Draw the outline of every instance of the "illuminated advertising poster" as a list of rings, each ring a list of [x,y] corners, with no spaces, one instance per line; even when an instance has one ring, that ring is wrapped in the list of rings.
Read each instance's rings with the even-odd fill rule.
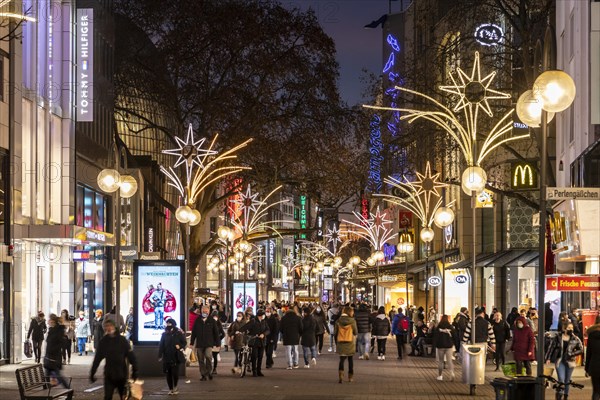
[[[251,307],[255,316],[257,307],[257,281],[246,281],[245,283],[242,281],[233,281],[233,315],[236,315],[239,311],[243,312],[247,307]]]
[[[183,296],[184,274],[183,263],[172,261],[151,262],[140,259],[134,265],[135,282],[134,299],[135,323],[134,342],[159,342],[166,325],[166,319],[174,318],[179,326],[183,326],[184,311]]]

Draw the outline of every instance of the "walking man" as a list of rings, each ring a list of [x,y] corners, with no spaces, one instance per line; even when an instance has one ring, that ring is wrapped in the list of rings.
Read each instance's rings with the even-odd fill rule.
[[[192,349],[196,349],[197,356],[199,364],[199,368],[201,376],[201,381],[211,380],[213,379],[212,370],[213,361],[212,354],[212,347],[220,344],[220,337],[218,327],[214,319],[209,317],[209,307],[205,305],[201,307],[201,315],[195,320],[191,335],[190,346]]]

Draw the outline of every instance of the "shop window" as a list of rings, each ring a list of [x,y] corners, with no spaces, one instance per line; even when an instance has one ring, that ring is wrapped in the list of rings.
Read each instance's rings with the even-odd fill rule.
[[[84,187],[84,227],[89,228],[93,228],[94,214],[93,207],[94,209],[94,192],[90,189]]]
[[[102,194],[95,192],[95,199],[94,222],[94,229],[101,231],[104,231],[104,204],[105,204],[104,200],[104,196]]]
[[[84,189],[82,186],[78,185],[76,191],[76,225],[79,226],[84,226]]]

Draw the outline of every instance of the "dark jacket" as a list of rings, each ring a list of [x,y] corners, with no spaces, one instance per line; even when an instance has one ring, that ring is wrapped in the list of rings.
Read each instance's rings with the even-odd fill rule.
[[[466,314],[462,313],[458,313],[455,318],[454,321],[454,325],[461,339],[466,329],[467,325],[469,321],[469,317]]]
[[[355,319],[357,325],[358,333],[367,333],[371,332],[371,319],[369,311],[364,307],[360,307],[355,313],[354,319]]]
[[[511,349],[514,353],[514,359],[517,361],[528,361],[535,360],[535,337],[533,331],[524,317],[518,316],[515,321],[515,327],[513,331],[513,337]],[[520,322],[523,324],[523,328],[518,328],[516,324]],[[527,355],[530,351],[531,355]]]
[[[27,336],[28,340],[30,338],[34,341],[40,342],[44,340],[44,336],[47,331],[47,327],[44,318],[35,317],[37,318],[32,318],[30,324]]]
[[[300,342],[300,337],[302,333],[303,329],[302,322],[301,318],[292,310],[288,310],[282,318],[280,324],[280,328],[284,345],[298,345]]]
[[[170,331],[166,331],[162,334],[159,346],[158,358],[162,359],[164,371],[170,366],[180,363],[177,352],[182,352],[176,348],[178,344],[180,349],[185,349],[187,342],[185,336],[181,330],[177,328],[175,328]]]
[[[387,337],[390,333],[391,329],[391,325],[389,320],[385,314],[378,314],[374,320],[372,334],[378,337],[383,338]]]
[[[454,347],[454,343],[455,329],[450,323],[441,322],[438,326],[433,329],[433,343],[436,348],[445,349]]]
[[[315,335],[316,327],[316,320],[311,314],[307,314],[302,320],[302,328],[301,345],[305,347],[311,347],[316,345],[316,333]]]
[[[247,322],[244,318],[238,322],[236,318],[233,323],[231,323],[228,329],[228,337],[232,338],[231,342],[233,349],[240,350],[244,345],[243,335],[239,334],[235,335],[237,331],[238,333]]]
[[[48,334],[46,340],[46,351],[45,356],[43,362],[44,367],[53,370],[58,370],[62,368],[62,351],[64,340],[64,326],[60,324],[58,326],[52,327],[48,330]]]
[[[329,329],[327,325],[326,319],[326,315],[323,311],[319,312],[314,311],[316,312],[312,313],[316,323],[316,329],[315,331],[316,335],[321,335],[325,333]]]
[[[101,317],[99,320],[93,319],[92,324],[94,340],[94,347],[96,350],[99,345],[100,340],[104,335],[104,330],[103,325],[104,317]]]
[[[220,335],[217,324],[212,317],[208,317],[204,320],[202,317],[198,317],[194,323],[191,334],[190,344],[198,348],[203,348],[216,346],[220,346]]]
[[[222,324],[220,319],[218,317],[215,321],[214,317],[211,317],[215,322],[217,326],[217,329],[219,333],[219,338],[218,343],[214,346],[220,346],[224,337],[225,337],[225,332]]]
[[[515,306],[515,309],[514,307],[506,318],[506,320],[509,325],[510,329],[514,329],[514,323],[516,320],[516,318],[520,316],[518,310]]]
[[[585,363],[585,371],[591,376],[596,377],[600,377],[600,324],[596,324],[591,326],[587,329],[587,333],[588,337],[586,354]]]
[[[240,332],[246,332],[250,336],[256,336],[258,337],[252,341],[252,346],[260,347],[264,347],[266,338],[269,334],[269,328],[266,319],[260,320],[255,315],[247,324],[243,326]],[[261,335],[261,334],[265,336],[262,339],[257,336]]]
[[[504,343],[510,339],[511,335],[511,331],[509,326],[507,322],[503,319],[498,322],[492,319],[491,324],[494,332],[496,343]]]
[[[477,316],[475,320],[475,335],[476,343],[488,343],[491,345],[495,345],[495,337],[493,329],[491,325],[485,318],[481,316]],[[469,321],[465,330],[462,340],[464,342],[470,342],[471,338],[472,330],[472,321]]]
[[[126,361],[127,359],[132,367],[132,372],[131,376],[134,381],[137,377],[137,364],[135,356],[131,349],[128,341],[121,335],[116,333],[113,335],[106,335],[101,338],[97,347],[90,374],[93,378],[102,360],[106,359],[104,370],[105,379],[112,381],[123,381],[128,379],[128,367]]]
[[[267,337],[267,343],[273,343],[277,342],[279,333],[279,328],[280,322],[276,313],[272,313],[270,317],[266,318],[267,323],[269,330],[269,334]]]
[[[562,332],[558,332],[550,341],[550,343],[546,351],[545,357],[545,361],[549,361],[553,362],[557,365],[565,358],[567,363],[570,368],[575,368],[576,364],[576,357],[583,353],[583,346],[579,338],[574,334],[571,335],[567,346],[566,354],[563,354]]]

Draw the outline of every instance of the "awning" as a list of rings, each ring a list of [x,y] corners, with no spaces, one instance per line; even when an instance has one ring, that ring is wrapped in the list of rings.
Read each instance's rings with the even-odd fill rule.
[[[435,265],[435,262],[442,259],[442,251],[429,256],[428,260],[422,259],[412,262],[408,264],[408,274],[415,274],[424,271],[427,264],[431,266]],[[379,267],[379,275],[404,275],[406,271],[406,267],[404,262],[397,262],[399,263],[386,264]],[[361,280],[375,278],[377,271],[377,267],[368,267],[359,271],[357,278]],[[447,249],[445,253],[445,258],[456,256],[460,253],[459,249],[455,248],[453,249]]]
[[[476,256],[476,267],[534,267],[538,266],[539,260],[539,251],[530,249],[512,249],[508,250],[504,250],[494,253],[482,253]],[[467,259],[447,267],[448,270],[470,268],[472,265],[472,259]]]

